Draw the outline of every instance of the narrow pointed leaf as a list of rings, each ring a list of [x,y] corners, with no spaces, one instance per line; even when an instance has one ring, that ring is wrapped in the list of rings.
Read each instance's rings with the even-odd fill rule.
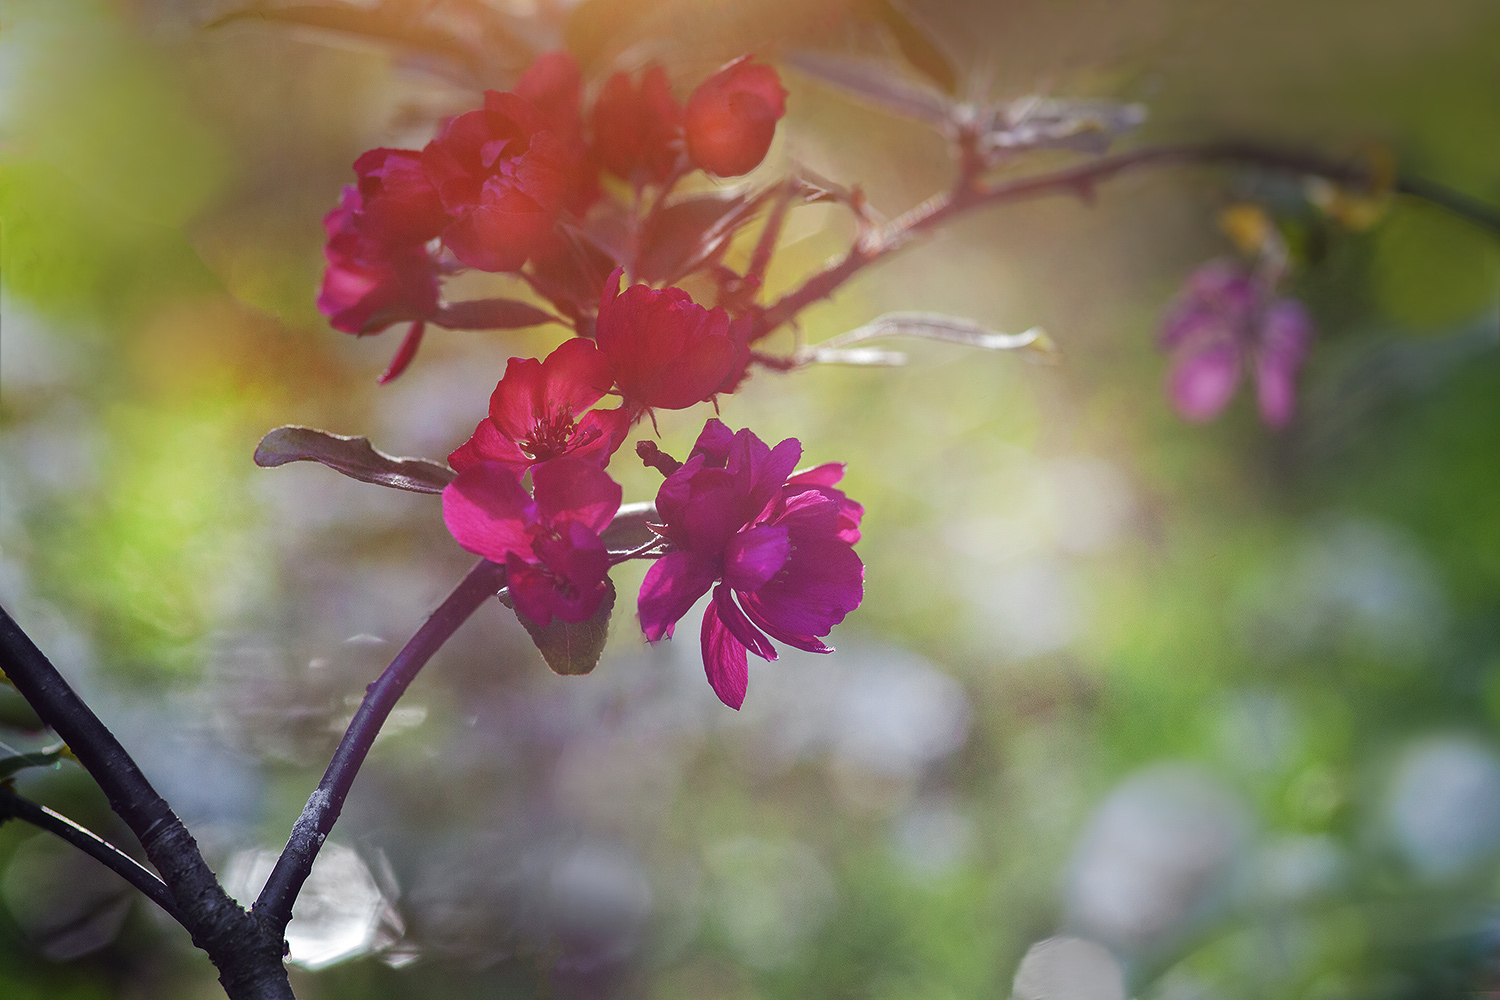
[[[958,72],[953,60],[945,48],[927,28],[914,19],[906,4],[895,0],[871,0],[873,11],[878,20],[890,30],[902,54],[911,65],[930,79],[948,94],[956,93],[958,86]]]
[[[0,755],[0,781],[8,779],[19,771],[31,767],[43,767],[50,766],[70,755],[65,744],[60,742],[44,749],[27,753],[19,753],[7,752]]]
[[[394,457],[376,450],[365,437],[337,435],[313,428],[297,426],[283,426],[267,433],[257,447],[254,458],[257,465],[268,468],[299,461],[314,461],[360,481],[416,493],[437,494],[457,475],[446,466],[426,459]]]
[[[516,329],[560,322],[560,318],[551,313],[521,301],[499,298],[455,302],[443,305],[432,318],[432,322],[447,329],[461,330]]]
[[[568,623],[556,618],[547,626],[539,625],[516,609],[516,615],[551,669],[561,675],[582,675],[590,673],[597,664],[606,643],[609,623],[616,597],[614,585],[609,581],[608,591],[595,614],[586,621],[579,623]]]
[[[765,192],[752,198],[739,194],[727,196],[715,195],[684,198],[652,214],[643,228],[641,253],[634,269],[634,277],[649,283],[671,283],[717,260],[737,232],[754,217],[765,197]]]
[[[896,337],[942,341],[985,350],[1026,350],[1034,353],[1039,360],[1056,361],[1057,351],[1054,342],[1038,327],[1016,334],[1003,334],[992,331],[972,320],[935,313],[917,312],[899,312],[886,314],[861,327],[803,349],[798,356],[801,363],[829,360],[845,363],[884,364],[897,363],[892,359],[882,359],[875,355],[863,356],[848,349],[868,341]]]

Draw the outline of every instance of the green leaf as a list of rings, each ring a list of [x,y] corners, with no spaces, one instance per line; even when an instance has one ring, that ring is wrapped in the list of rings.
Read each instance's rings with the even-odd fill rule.
[[[0,781],[4,781],[25,768],[50,766],[59,762],[65,756],[71,756],[65,743],[60,742],[43,749],[27,753],[10,753],[0,754]]]
[[[542,626],[513,608],[518,619],[528,632],[550,668],[559,675],[586,675],[594,669],[606,644],[609,623],[616,597],[616,592],[612,581],[607,581],[608,590],[599,608],[592,617],[581,623],[567,623],[555,617],[550,625]],[[509,606],[513,606],[505,594],[501,599]]]
[[[343,436],[312,428],[290,425],[277,428],[267,433],[257,447],[253,458],[258,466],[270,468],[298,461],[315,461],[345,475],[360,481],[416,493],[437,494],[457,475],[446,466],[426,459],[389,456],[376,450],[364,436]]]

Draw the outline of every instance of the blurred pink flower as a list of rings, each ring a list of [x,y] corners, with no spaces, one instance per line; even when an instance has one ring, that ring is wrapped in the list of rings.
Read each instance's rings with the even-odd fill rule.
[[[1279,429],[1289,424],[1295,409],[1295,383],[1313,336],[1313,323],[1304,306],[1295,300],[1272,298],[1262,281],[1233,261],[1215,261],[1201,267],[1189,279],[1163,324],[1159,343],[1174,356],[1167,387],[1174,406],[1188,421],[1208,421],[1218,416],[1231,400],[1247,367],[1254,373],[1260,414],[1266,425]]]

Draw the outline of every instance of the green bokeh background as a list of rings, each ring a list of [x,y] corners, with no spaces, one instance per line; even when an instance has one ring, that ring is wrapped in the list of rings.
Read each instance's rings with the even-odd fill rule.
[[[1198,901],[1138,949],[1116,945],[1132,995],[1168,998],[1468,996],[1500,981],[1500,252],[1495,235],[1433,207],[1398,199],[1372,229],[1351,233],[1321,217],[1291,182],[1216,170],[1137,174],[1102,187],[1093,205],[1063,198],[978,214],[871,271],[802,318],[810,342],[896,309],[938,309],[1012,332],[1041,324],[1062,348],[1059,367],[926,344],[904,369],[759,373],[721,415],[769,440],[799,436],[811,461],[847,460],[849,493],[866,503],[867,600],[835,636],[849,665],[833,704],[858,699],[861,664],[902,653],[956,686],[967,714],[960,743],[910,774],[852,774],[833,749],[802,753],[777,725],[829,661],[753,673],[746,722],[631,723],[676,653],[648,653],[625,613],[594,676],[553,679],[502,608],[482,610],[413,688],[409,724],[380,743],[335,838],[392,860],[416,961],[398,969],[372,956],[293,976],[300,996],[1006,997],[1026,949],[1057,932],[1088,933],[1068,888],[1102,804],[1143,773],[1215,789],[1247,830],[1204,884],[1156,889]],[[326,760],[333,726],[381,664],[344,641],[362,633],[400,645],[467,567],[430,498],[386,494],[307,466],[260,471],[249,460],[260,434],[285,422],[369,435],[385,451],[440,457],[465,438],[509,355],[544,354],[555,333],[432,333],[409,374],[376,388],[397,334],[357,340],[328,329],[314,308],[323,214],[363,148],[424,143],[436,120],[476,98],[391,48],[256,21],[203,29],[224,7],[204,3],[8,0],[0,8],[0,597],[172,792],[218,868],[238,850],[279,844]],[[917,5],[977,93],[1115,96],[1151,106],[1145,139],[1248,137],[1349,155],[1378,144],[1411,171],[1500,205],[1500,15],[1490,3],[946,2]],[[1240,196],[1272,206],[1299,261],[1292,283],[1320,324],[1296,425],[1281,435],[1260,427],[1244,394],[1217,423],[1187,426],[1168,408],[1154,329],[1180,281],[1202,260],[1233,253],[1214,216]],[[623,954],[591,967],[565,941],[493,919],[445,942],[429,904],[443,849],[482,859],[488,839],[524,826],[541,839],[600,838],[637,860],[652,901]],[[0,827],[0,997],[214,997],[213,970],[142,901],[99,930],[109,894],[76,905],[97,946],[64,962],[23,904],[43,867],[32,831]],[[765,176],[794,159],[864,190],[891,217],[942,187],[950,167],[940,138],[786,72],[791,107]],[[859,3],[628,4],[617,47],[660,58],[685,82],[742,50],[881,47]],[[1454,747],[1470,769],[1432,821],[1451,838],[1425,854],[1400,834],[1396,790],[1423,747]],[[795,218],[767,281],[778,292],[849,243],[851,224],[818,206]],[[27,793],[128,844],[85,775],[67,764],[22,778]],[[1275,859],[1310,845],[1333,873],[1283,897],[1271,892]],[[913,866],[900,834],[924,814],[949,823],[951,855]],[[611,752],[670,772],[650,798],[589,765]],[[662,447],[682,455],[707,413],[663,414]],[[626,448],[611,469],[634,500],[655,490]],[[556,703],[572,706],[554,738],[534,720]],[[757,921],[792,929],[769,958]]]

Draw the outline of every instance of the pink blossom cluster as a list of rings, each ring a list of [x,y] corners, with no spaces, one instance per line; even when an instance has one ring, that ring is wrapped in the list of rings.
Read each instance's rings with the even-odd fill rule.
[[[511,92],[488,91],[482,108],[456,116],[423,150],[375,149],[355,161],[357,179],[326,219],[328,266],[319,305],[341,331],[370,334],[402,320],[415,324],[389,377],[409,360],[424,323],[504,327],[503,317],[535,307],[501,300],[443,304],[440,279],[464,268],[519,273],[576,333],[542,359],[511,357],[472,436],[448,456],[457,477],[443,490],[443,519],[461,547],[505,567],[510,602],[535,627],[588,622],[612,607],[611,567],[626,558],[654,557],[639,596],[639,618],[646,640],[664,640],[698,600],[712,592],[702,623],[702,654],[710,683],[724,703],[739,709],[747,690],[749,653],[775,660],[775,641],[813,652],[832,651],[823,640],[863,599],[863,565],[853,549],[864,509],[836,488],[844,467],[832,463],[797,472],[803,446],[794,438],[770,447],[748,429],[734,432],[710,418],[684,463],[643,441],[637,451],[666,477],[656,497],[651,544],[613,553],[602,540],[624,497],[606,467],[634,427],[658,411],[686,409],[736,391],[752,358],[753,306],[724,290],[746,284],[717,261],[727,237],[752,214],[733,195],[705,201],[667,202],[674,183],[693,168],[721,177],[745,174],[766,157],[786,95],[774,70],[744,57],[718,70],[679,105],[660,66],[607,78],[585,116],[579,67],[568,55],[539,57]],[[708,308],[671,283],[623,283],[624,274],[697,272],[722,276],[720,304]],[[611,197],[606,174],[629,186],[631,198]]]

